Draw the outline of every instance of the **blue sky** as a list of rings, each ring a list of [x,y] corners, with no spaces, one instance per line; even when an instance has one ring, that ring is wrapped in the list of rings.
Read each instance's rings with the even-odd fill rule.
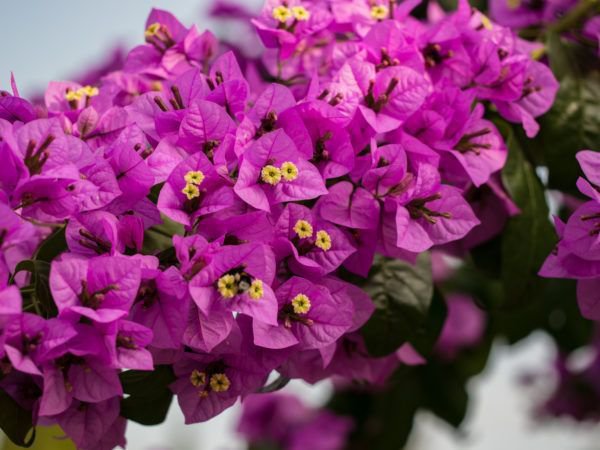
[[[215,24],[205,19],[205,13],[212,3],[206,0],[79,0],[10,0],[3,2],[0,20],[0,90],[9,87],[10,71],[14,71],[22,95],[30,95],[43,89],[50,80],[68,79],[71,75],[80,73],[120,43],[130,47],[143,40],[143,30],[146,17],[152,7],[168,9],[187,25],[196,23],[200,29],[210,28],[215,30]],[[248,6],[259,7],[263,0],[237,0]]]

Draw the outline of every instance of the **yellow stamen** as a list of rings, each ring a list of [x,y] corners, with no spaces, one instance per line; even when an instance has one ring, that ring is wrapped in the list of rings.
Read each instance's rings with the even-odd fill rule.
[[[276,20],[282,23],[284,23],[291,19],[292,15],[292,11],[287,7],[283,5],[274,8],[272,12],[272,17]]]
[[[481,17],[480,17],[482,25],[488,30],[492,30],[493,29],[493,25],[491,21],[486,15],[482,14],[481,13]]]
[[[315,245],[319,248],[320,248],[324,251],[328,251],[331,247],[332,245],[332,241],[330,236],[325,230],[321,230],[317,232]]]
[[[311,308],[311,303],[309,297],[304,294],[298,294],[292,299],[291,303],[295,313],[298,314],[306,314]]]
[[[308,238],[312,236],[313,234],[313,228],[311,224],[307,221],[303,220],[298,220],[295,225],[293,229],[297,234],[300,238]]]
[[[208,391],[204,390],[198,392],[198,395],[201,399],[204,398],[208,397],[209,394]]]
[[[299,21],[305,21],[309,20],[310,16],[309,12],[305,7],[301,6],[295,6],[293,7],[292,8],[292,12],[295,19]]]
[[[295,180],[298,176],[298,169],[296,165],[294,163],[287,161],[282,164],[281,168],[281,172],[282,176],[285,181],[291,181]]]
[[[547,47],[539,47],[541,48],[534,49],[530,54],[532,59],[536,60],[540,60],[545,54],[547,49],[545,48]]]
[[[199,186],[203,181],[205,177],[205,176],[202,171],[188,171],[184,177],[186,183],[193,184],[197,186]]]
[[[190,377],[190,381],[193,386],[196,387],[202,386],[206,384],[206,374],[205,372],[201,372],[196,369],[194,369],[191,374]]]
[[[211,389],[215,392],[223,392],[227,391],[230,387],[231,383],[229,379],[224,373],[218,373],[211,376],[210,381],[210,385]]]
[[[509,9],[513,10],[519,8],[521,5],[521,0],[507,0],[507,2],[506,2]]]
[[[144,33],[145,37],[149,38],[155,36],[159,31],[161,27],[161,23],[156,22],[148,26]]]
[[[83,87],[78,90],[83,96],[92,97],[99,95],[99,90],[98,88],[93,86],[88,85]]]
[[[278,184],[281,180],[282,175],[280,169],[272,165],[268,165],[263,167],[261,171],[261,177],[262,181],[269,184],[274,185]]]
[[[180,191],[185,194],[188,200],[191,200],[195,198],[200,196],[200,192],[197,186],[193,184],[189,183]]]
[[[371,9],[371,17],[376,20],[383,20],[387,18],[389,14],[389,10],[387,6],[383,5],[374,5]]]
[[[237,293],[238,289],[234,275],[228,274],[223,276],[219,279],[217,284],[219,292],[223,297],[228,299],[234,297]]]
[[[260,279],[255,279],[252,283],[249,289],[249,295],[252,299],[257,300],[261,299],[263,297],[264,293],[263,283]]]
[[[81,100],[82,96],[80,90],[74,91],[70,89],[68,89],[65,94],[65,97],[68,102],[77,101]]]
[[[150,87],[152,91],[162,91],[163,89],[163,84],[159,81],[153,81],[150,83]]]

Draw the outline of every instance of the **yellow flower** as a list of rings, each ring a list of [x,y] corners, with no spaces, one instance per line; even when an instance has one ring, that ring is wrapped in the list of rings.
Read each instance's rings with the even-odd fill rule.
[[[261,299],[263,297],[264,293],[263,283],[260,279],[255,279],[252,283],[249,289],[249,295],[252,299],[257,300]]]
[[[200,192],[197,186],[193,184],[189,183],[180,191],[185,194],[188,200],[191,200],[195,198],[200,196]]]
[[[298,314],[306,314],[311,308],[311,303],[309,297],[304,294],[298,294],[293,298],[291,303],[295,313]]]
[[[65,94],[65,97],[68,102],[77,101],[79,101],[82,97],[80,90],[75,91],[70,89],[68,89]]]
[[[190,171],[185,174],[184,178],[186,182],[186,183],[193,184],[197,186],[199,186],[203,181],[205,177],[205,176],[202,171]]]
[[[330,236],[325,230],[321,230],[317,232],[315,245],[320,248],[324,251],[328,251],[331,247],[332,245],[332,241]]]
[[[287,161],[282,164],[281,168],[281,172],[282,176],[285,181],[291,181],[295,180],[298,176],[298,169],[296,165],[294,163]]]
[[[210,385],[211,389],[215,392],[223,392],[227,391],[230,387],[231,383],[229,379],[224,373],[218,373],[211,376],[210,381]]]
[[[301,6],[295,6],[293,7],[292,8],[292,12],[295,19],[299,21],[305,21],[309,20],[310,16],[309,12],[305,7]]]
[[[308,238],[312,236],[313,234],[313,228],[311,224],[307,221],[303,220],[298,220],[295,225],[293,229],[297,234],[300,238]]]
[[[389,10],[387,6],[383,5],[374,5],[371,9],[371,17],[376,20],[383,20],[387,18],[389,14]]]
[[[278,21],[282,23],[284,23],[288,21],[292,16],[292,11],[284,5],[281,5],[273,9],[272,14],[273,18]]]
[[[228,274],[223,276],[219,279],[217,283],[219,292],[223,297],[228,299],[234,297],[237,293],[238,288],[236,282],[235,278],[232,274]]]
[[[161,23],[155,22],[147,27],[144,34],[147,38],[155,36],[159,31],[161,27]]]
[[[278,184],[281,180],[282,175],[280,169],[272,165],[268,165],[263,167],[261,171],[261,178],[264,182],[269,184],[274,185]]]
[[[196,369],[194,369],[191,374],[190,376],[190,380],[191,384],[195,387],[203,386],[206,382],[206,374],[205,372],[201,372]]]
[[[99,95],[99,89],[96,87],[88,85],[86,85],[78,90],[81,94],[86,96],[89,97],[93,97]]]

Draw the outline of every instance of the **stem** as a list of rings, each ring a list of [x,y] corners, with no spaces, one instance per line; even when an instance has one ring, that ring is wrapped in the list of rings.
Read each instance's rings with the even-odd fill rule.
[[[269,393],[277,391],[282,389],[289,383],[290,379],[280,374],[279,377],[269,384],[259,389],[256,393]]]

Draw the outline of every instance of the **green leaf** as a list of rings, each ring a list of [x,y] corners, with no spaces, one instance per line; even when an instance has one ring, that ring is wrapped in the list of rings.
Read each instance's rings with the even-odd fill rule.
[[[525,158],[522,150],[512,132],[506,138],[509,151],[509,157],[502,174],[504,184],[513,199],[521,210],[520,214],[509,219],[503,234],[501,249],[501,278],[504,290],[504,306],[513,306],[522,304],[530,301],[541,292],[540,286],[543,281],[537,274],[543,262],[551,250],[556,240],[553,228],[549,220],[549,211],[546,202],[543,187],[532,166]]]
[[[579,72],[576,59],[567,46],[566,42],[563,41],[559,33],[553,32],[548,32],[546,40],[546,46],[550,67],[555,77],[559,80],[561,80],[567,76],[571,76],[575,77]]]
[[[126,418],[144,425],[154,425],[162,423],[165,419],[172,401],[173,395],[168,386],[172,383],[175,379],[171,366],[165,365],[158,365],[154,370],[149,372],[143,371],[134,371],[134,370],[123,372],[120,376],[124,392],[130,395],[121,401],[121,415]]]
[[[430,257],[428,253],[424,253],[419,256],[415,265],[404,261],[381,258],[377,260],[369,278],[363,288],[373,299],[376,309],[373,315],[362,330],[368,350],[374,356],[381,356],[391,353],[407,341],[416,341],[422,338],[426,330],[424,326],[428,315],[433,295],[433,286]]]
[[[423,384],[423,405],[439,417],[454,427],[459,427],[466,415],[468,403],[468,394],[466,388],[466,380],[461,378],[455,371],[445,366],[438,364],[430,363],[425,366],[418,369],[420,379]]]
[[[11,279],[11,282],[18,273],[25,271],[31,273],[31,284],[34,289],[34,303],[36,308],[36,312],[41,313],[46,317],[51,317],[56,316],[58,312],[55,304],[52,298],[49,283],[50,263],[42,260],[25,260],[18,263]],[[40,306],[43,308],[43,311],[39,310]]]
[[[65,231],[66,227],[60,227],[51,234],[40,244],[34,257],[35,260],[50,262],[63,252],[68,248],[66,240]]]
[[[454,427],[460,427],[467,413],[469,396],[468,397],[467,385],[470,378],[480,373],[486,367],[491,347],[492,339],[489,335],[483,337],[481,341],[477,346],[464,349],[451,361],[447,361],[432,359],[425,365],[416,368],[422,387],[422,406],[428,409]]]
[[[557,279],[544,279],[541,294],[517,310],[495,311],[493,317],[493,334],[505,336],[509,343],[515,343],[526,337],[536,330],[543,329],[552,337],[559,348],[563,351],[569,352],[588,344],[593,334],[593,322],[583,318],[577,306],[575,289],[576,285],[575,280]]]
[[[31,412],[24,409],[11,397],[5,392],[0,389],[0,427],[13,443],[22,447],[30,447],[33,443],[35,439],[35,430],[33,427]]]
[[[398,450],[403,448],[407,441],[413,426],[414,417],[420,405],[422,393],[422,387],[416,369],[403,367],[396,372],[383,389],[373,390],[349,390],[336,392],[328,407],[338,414],[352,417],[356,423],[347,445],[346,450],[361,450],[369,448],[380,450]]]
[[[159,195],[162,188],[165,183],[164,182],[155,185],[152,187],[150,192],[147,197],[150,200],[155,204],[157,204]]]
[[[168,266],[177,264],[178,262],[175,248],[171,246],[164,250],[160,252],[156,255],[161,265]]]
[[[539,119],[540,127],[540,133],[536,136],[534,144],[542,150],[545,162],[549,171],[549,187],[571,193],[577,194],[575,182],[581,174],[575,155],[579,151],[585,149],[600,149],[600,73],[596,72],[579,79],[569,75],[562,80],[553,108],[545,115]]]
[[[183,236],[185,231],[184,226],[161,214],[162,222],[160,225],[154,226],[146,230],[144,237],[143,252],[150,254],[155,254],[158,252],[162,252],[172,247],[172,235],[178,235]]]
[[[410,339],[411,343],[418,352],[423,356],[427,356],[432,352],[441,332],[447,316],[447,309],[446,302],[442,293],[439,289],[434,289],[434,292],[429,310],[423,326],[418,328],[414,337]]]

